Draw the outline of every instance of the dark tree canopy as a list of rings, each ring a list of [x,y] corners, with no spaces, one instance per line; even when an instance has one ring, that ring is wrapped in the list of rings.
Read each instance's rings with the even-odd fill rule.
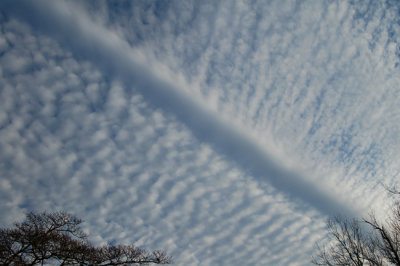
[[[88,240],[87,236],[80,227],[82,221],[76,217],[64,212],[44,213],[39,213],[29,212],[24,221],[20,223],[15,223],[14,227],[9,229],[4,228],[0,229],[0,265],[33,265],[49,263],[63,265],[110,265],[149,264],[153,263],[158,264],[170,264],[172,259],[162,251],[158,250],[150,252],[132,245],[107,245],[99,247],[93,246]]]
[[[328,230],[328,235],[331,241],[329,246],[322,247],[317,245],[317,255],[313,257],[312,263],[319,265],[352,265],[356,266],[369,265],[396,265],[400,266],[400,206],[396,203],[385,222],[379,222],[373,213],[367,218],[360,220],[355,219],[351,220],[339,217],[335,217],[328,220],[327,224]],[[400,194],[397,191],[389,190],[392,194]]]

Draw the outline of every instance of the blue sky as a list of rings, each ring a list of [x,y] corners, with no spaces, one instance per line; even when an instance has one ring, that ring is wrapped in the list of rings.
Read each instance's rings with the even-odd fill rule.
[[[9,225],[29,210],[66,210],[86,220],[85,227],[94,243],[133,243],[149,249],[162,248],[175,257],[175,265],[308,265],[316,241],[325,241],[325,219],[337,213],[358,217],[373,209],[383,218],[391,202],[381,184],[398,185],[400,152],[400,70],[400,4],[396,1],[107,1],[36,1],[1,1],[0,30],[0,224]]]

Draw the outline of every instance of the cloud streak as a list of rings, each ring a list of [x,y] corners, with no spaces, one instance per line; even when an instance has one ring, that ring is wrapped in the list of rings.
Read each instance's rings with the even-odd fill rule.
[[[267,182],[279,190],[284,191],[288,196],[300,199],[328,215],[334,215],[340,213],[351,216],[359,212],[340,199],[326,188],[295,172],[287,169],[275,160],[244,128],[230,123],[205,105],[198,97],[189,94],[185,87],[190,86],[181,78],[175,79],[175,75],[156,62],[148,63],[138,50],[134,50],[114,33],[96,25],[64,2],[56,3],[49,1],[31,1],[30,8],[24,7],[25,13],[30,13],[29,19],[32,24],[39,26],[43,30],[63,43],[78,56],[92,60],[106,73],[117,76],[124,82],[127,87],[134,87],[151,103],[173,113],[179,120],[185,124],[200,141],[212,144],[215,149],[234,161],[253,176],[260,182]],[[44,10],[44,5],[51,10],[50,16],[43,16]],[[17,7],[20,13],[21,7]],[[121,104],[117,100],[116,105]]]

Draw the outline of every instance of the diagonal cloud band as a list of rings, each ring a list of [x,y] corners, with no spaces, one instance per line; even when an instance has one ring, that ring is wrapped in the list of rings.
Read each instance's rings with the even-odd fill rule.
[[[300,174],[287,169],[280,164],[244,129],[231,124],[220,116],[183,88],[184,81],[176,82],[162,71],[162,67],[156,63],[149,63],[142,54],[112,32],[94,23],[78,10],[64,2],[41,0],[33,1],[3,1],[0,5],[2,9],[27,21],[38,29],[56,39],[79,58],[91,61],[97,65],[105,74],[119,79],[128,87],[135,87],[148,101],[156,106],[174,114],[179,120],[185,124],[200,141],[209,143],[218,151],[234,161],[240,166],[248,171],[260,182],[266,182],[288,195],[301,200],[325,214],[330,215],[342,214],[348,216],[359,216],[358,212],[336,196],[321,184],[315,184]]]

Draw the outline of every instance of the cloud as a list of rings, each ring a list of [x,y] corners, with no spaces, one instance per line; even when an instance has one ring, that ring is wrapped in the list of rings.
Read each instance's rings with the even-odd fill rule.
[[[132,50],[126,42],[111,32],[97,26],[82,15],[78,16],[71,12],[71,7],[61,7],[56,5],[51,7],[54,15],[42,22],[40,17],[32,18],[35,23],[47,25],[55,25],[50,34],[54,35],[61,30],[73,36],[84,36],[84,38],[73,38],[62,35],[61,42],[68,38],[68,45],[72,45],[75,53],[90,59],[101,58],[98,64],[103,68],[121,76],[126,85],[133,86],[151,102],[160,107],[171,112],[190,129],[198,139],[212,144],[216,149],[234,160],[262,182],[266,180],[274,186],[330,215],[343,212],[348,216],[357,212],[333,195],[328,190],[314,183],[297,173],[287,170],[274,160],[268,152],[262,147],[240,126],[230,125],[200,101],[188,95],[182,87],[187,87],[191,85],[179,80],[175,81],[173,75],[161,65],[156,63],[146,64],[143,57],[139,57],[138,51]],[[109,104],[112,109],[124,107],[124,97],[120,88],[115,87],[110,90]]]
[[[2,22],[0,39],[6,42],[0,59],[27,62],[16,68],[2,62],[0,100],[1,212],[7,214],[0,219],[3,225],[21,217],[21,211],[33,209],[63,209],[73,212],[87,220],[87,228],[96,243],[111,241],[136,244],[151,248],[167,248],[179,265],[222,265],[226,264],[269,265],[308,264],[314,242],[324,237],[324,214],[342,210],[342,200],[361,213],[364,205],[384,205],[386,198],[377,184],[381,182],[394,182],[398,174],[398,88],[396,45],[399,35],[395,23],[396,6],[388,10],[384,3],[369,7],[336,1],[328,3],[305,1],[296,5],[284,1],[250,5],[239,2],[167,4],[157,2],[109,6],[108,2],[38,2],[14,2],[5,9],[8,19]],[[43,3],[55,12],[42,10]]]

